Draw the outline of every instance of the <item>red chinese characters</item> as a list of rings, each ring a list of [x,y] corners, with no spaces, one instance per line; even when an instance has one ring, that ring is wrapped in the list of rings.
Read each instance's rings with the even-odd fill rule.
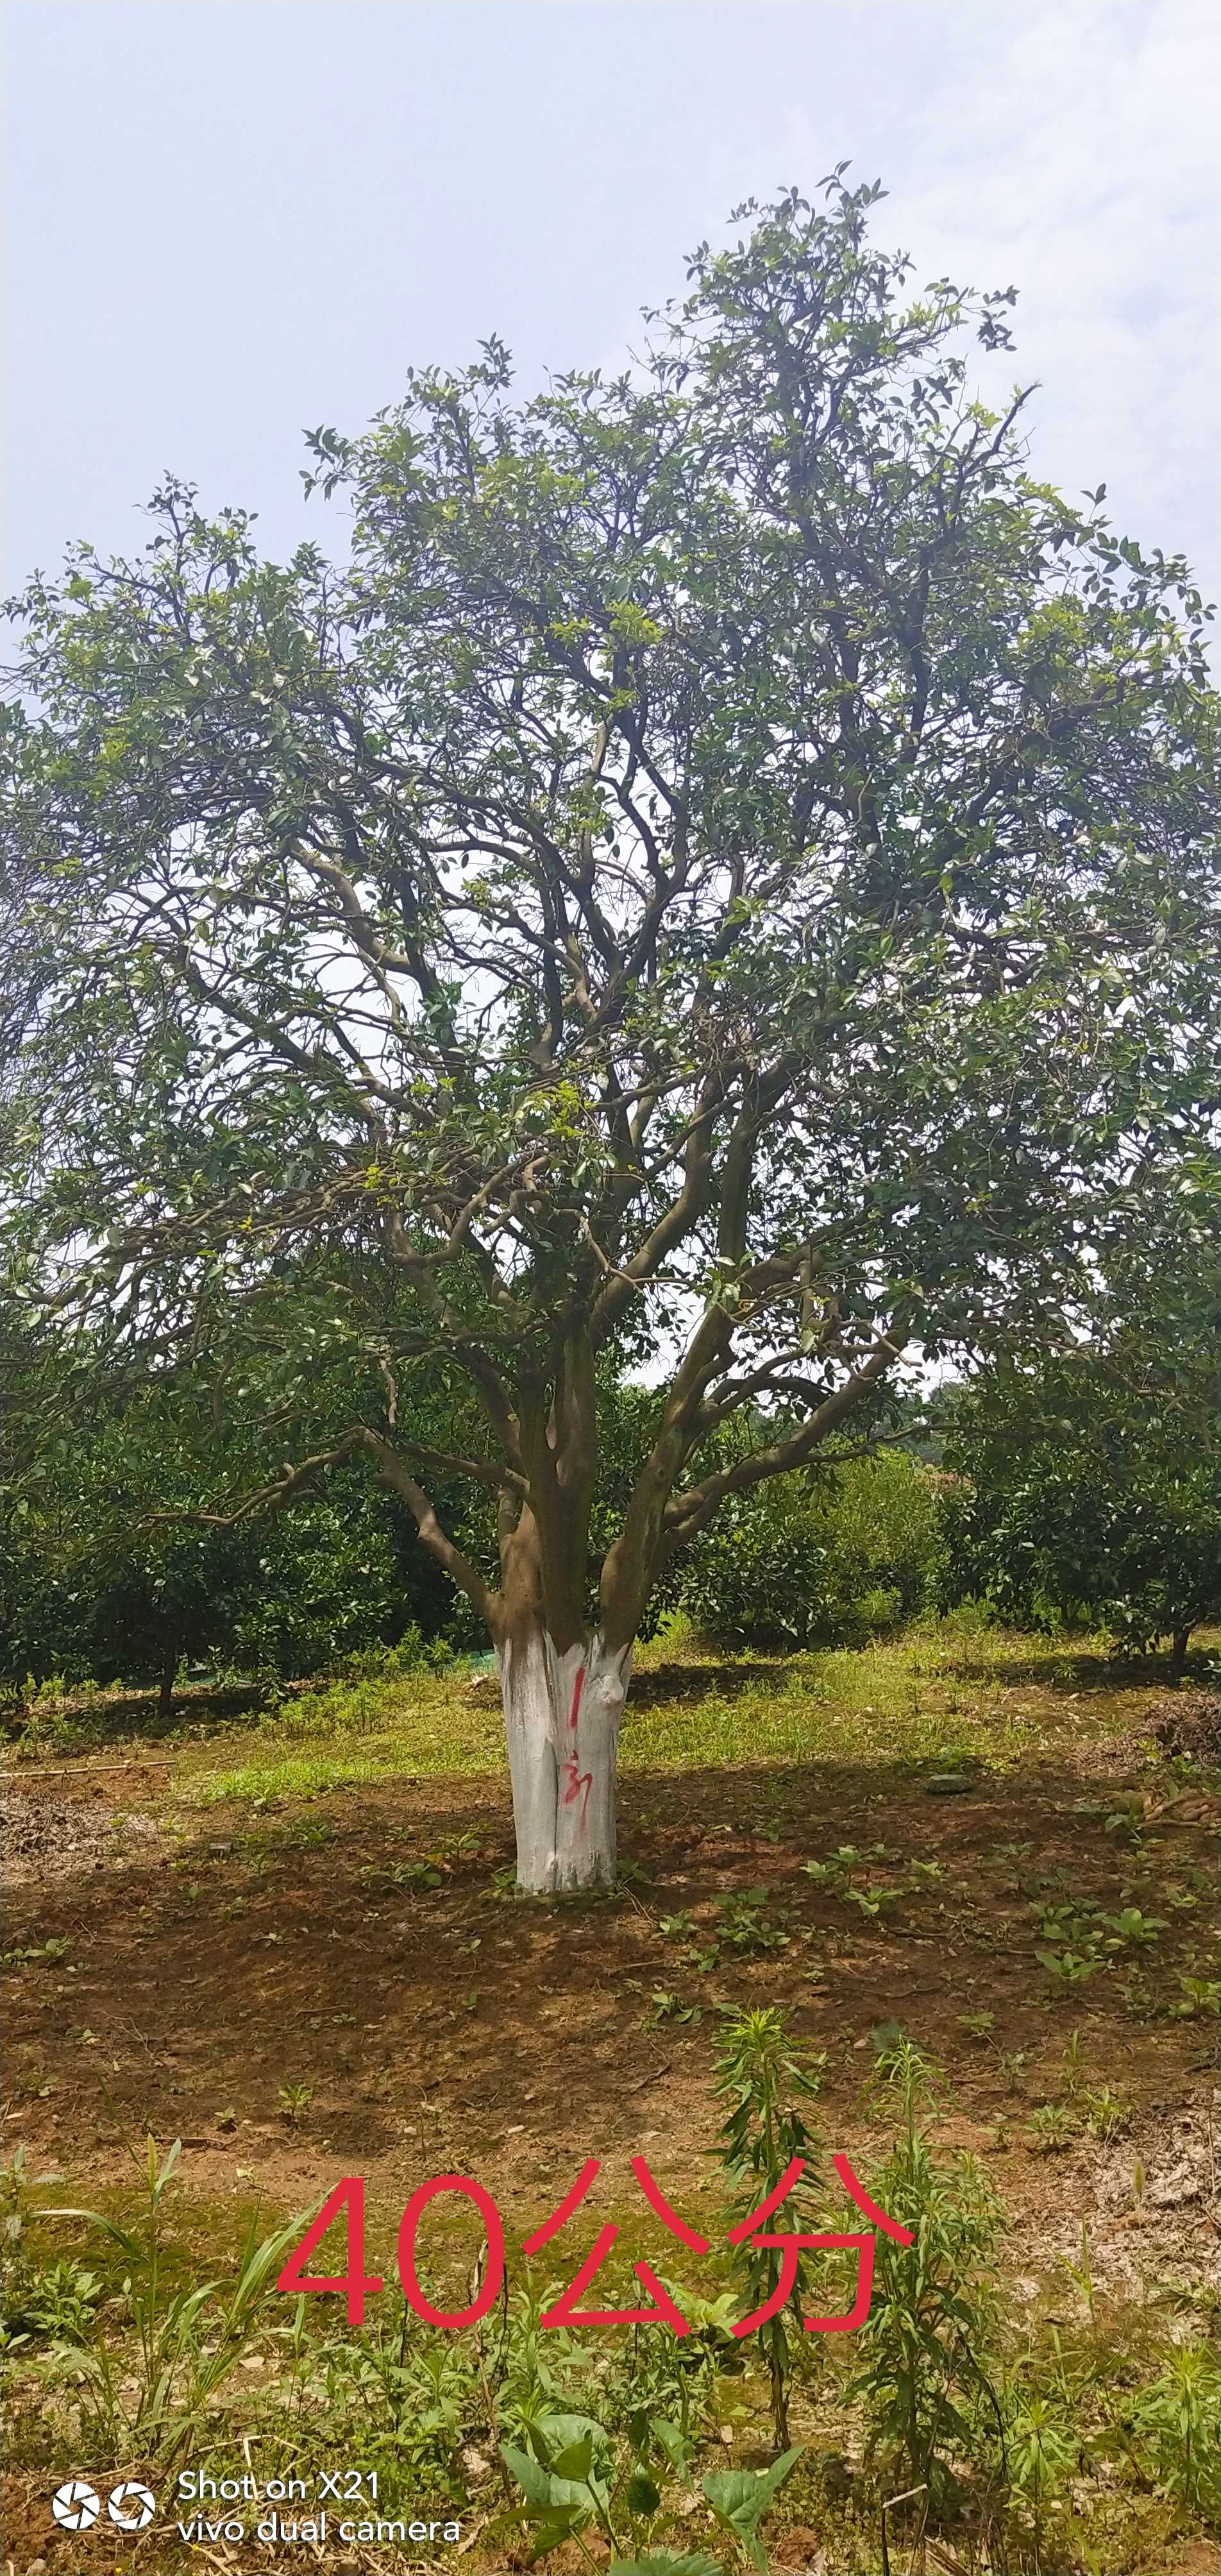
[[[777,2315],[791,2297],[796,2283],[801,2249],[841,2250],[855,2248],[859,2256],[856,2294],[850,2309],[840,2316],[805,2317],[802,2322],[807,2333],[854,2332],[868,2316],[872,2290],[878,2229],[900,2244],[911,2245],[912,2233],[887,2216],[863,2189],[846,2155],[836,2154],[831,2161],[850,2198],[874,2224],[867,2233],[805,2232],[786,2234],[760,2232],[796,2184],[804,2167],[801,2158],[794,2158],[774,2190],[752,2215],[728,2233],[730,2244],[781,2250],[780,2274],[765,2303],[730,2329],[737,2339],[757,2330]]]
[[[542,2313],[542,2327],[622,2323],[666,2323],[680,2336],[689,2330],[669,2293],[646,2260],[632,2265],[636,2277],[652,2296],[653,2306],[624,2309],[578,2309],[576,2302],[600,2269],[620,2231],[614,2223],[606,2223],[562,2298]],[[643,2157],[632,2157],[632,2168],[647,2201],[672,2234],[693,2251],[708,2252],[709,2241],[687,2226],[672,2208]],[[523,2241],[523,2251],[530,2257],[548,2243],[582,2203],[600,2170],[600,2160],[590,2156],[565,2198],[544,2224]]]
[[[407,2304],[424,2322],[449,2331],[474,2325],[488,2314],[501,2290],[506,2262],[503,2222],[491,2195],[472,2178],[447,2173],[422,2182],[404,2208],[396,2242],[399,2277]],[[912,2232],[885,2213],[865,2191],[845,2154],[835,2154],[832,2165],[849,2198],[870,2223],[865,2231],[768,2232],[768,2224],[799,2181],[805,2163],[795,2156],[770,2195],[726,2236],[730,2245],[780,2251],[779,2274],[765,2301],[730,2330],[739,2340],[768,2324],[793,2296],[802,2250],[855,2250],[859,2258],[853,2303],[842,2315],[803,2317],[806,2333],[849,2333],[864,2324],[870,2309],[878,2231],[904,2247],[913,2243]],[[364,2273],[364,2184],[357,2176],[335,2187],[277,2279],[283,2292],[331,2292],[347,2296],[349,2322],[362,2323],[366,2296],[382,2289],[382,2279]],[[467,2199],[479,2213],[486,2233],[486,2259],[476,2296],[464,2308],[448,2309],[435,2304],[421,2286],[416,2259],[417,2233],[425,2210],[447,2194]],[[621,2232],[614,2222],[606,2222],[562,2295],[541,2313],[543,2329],[623,2324],[665,2324],[678,2336],[690,2330],[671,2293],[645,2259],[636,2260],[632,2270],[651,2303],[621,2308],[579,2306]],[[678,2216],[642,2155],[630,2161],[643,2198],[671,2235],[691,2252],[707,2254],[711,2241]],[[522,2242],[522,2251],[531,2258],[548,2245],[584,2202],[602,2166],[591,2155],[552,2214]],[[304,2263],[341,2213],[348,2224],[348,2260],[343,2275],[307,2276]]]

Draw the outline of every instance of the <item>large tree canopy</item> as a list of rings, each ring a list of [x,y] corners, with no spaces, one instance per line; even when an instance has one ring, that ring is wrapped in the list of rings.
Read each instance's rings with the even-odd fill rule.
[[[647,351],[619,380],[575,375],[520,403],[498,342],[462,377],[423,373],[362,438],[317,431],[308,481],[347,500],[351,557],[337,569],[307,545],[283,569],[259,561],[247,518],[206,519],[185,486],[158,493],[150,547],[130,564],[76,551],[64,580],[26,592],[21,710],[11,720],[21,867],[43,893],[21,941],[31,1003],[24,1138],[44,1292],[171,1359],[222,1305],[274,1338],[281,1269],[309,1257],[323,1339],[362,1358],[366,1401],[319,1461],[290,1451],[267,1484],[281,1500],[326,1462],[363,1454],[411,1507],[423,1540],[487,1617],[501,1657],[523,1883],[554,1888],[613,1870],[613,1755],[632,1642],[652,1583],[729,1494],[802,1464],[912,1356],[1060,1335],[1088,1274],[1101,1210],[1194,1125],[1214,1074],[1215,817],[1200,602],[1183,564],[1114,539],[1096,494],[1079,510],[1026,473],[1019,397],[984,409],[968,371],[1007,346],[1006,298],[936,284],[908,303],[904,262],[869,247],[871,198],[834,180],[819,212],[794,194],[747,219],[736,248],[695,253],[686,300],[648,320]],[[667,1359],[656,1436],[601,1566],[589,1564],[601,1357],[644,1348]],[[501,1572],[489,1582],[438,1519],[431,1480],[458,1472],[487,1497]],[[442,1367],[467,1433],[445,1451],[413,1435],[412,1371]],[[757,1435],[709,1464],[709,1435],[739,1412]]]

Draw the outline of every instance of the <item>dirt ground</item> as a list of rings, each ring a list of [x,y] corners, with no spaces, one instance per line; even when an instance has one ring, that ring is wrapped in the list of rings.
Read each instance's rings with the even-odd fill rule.
[[[870,2029],[894,2017],[944,2064],[957,2106],[953,2134],[994,2156],[997,2187],[1040,2232],[1095,2216],[1108,2261],[1126,2271],[1134,2237],[1156,2224],[1160,2256],[1202,2261],[1211,2055],[1207,2022],[1133,2019],[1109,1976],[1049,2010],[1026,1886],[1032,1874],[1115,1909],[1134,1864],[1105,1817],[1125,1795],[1142,1801],[1145,1869],[1172,1882],[1183,1861],[1214,1871],[1217,1800],[1139,1771],[1121,1726],[1146,1714],[1139,1694],[1116,1694],[1117,1736],[1073,1755],[1070,1729],[1041,1759],[948,1796],[874,1766],[834,1764],[624,1777],[621,1837],[633,1871],[623,1898],[547,1908],[507,1898],[492,1883],[512,1860],[502,1784],[483,1777],[361,1786],[251,1820],[249,1809],[196,1815],[166,1806],[162,1771],[136,1754],[128,1767],[78,1765],[10,1788],[9,2063],[18,2088],[9,2123],[34,2161],[65,2160],[94,2190],[130,2177],[125,2140],[182,2135],[189,2181],[207,2196],[259,2193],[289,2211],[338,2173],[363,2172],[374,2204],[397,2205],[424,2173],[457,2168],[483,2178],[514,2215],[535,2213],[543,2185],[597,2152],[613,2170],[636,2151],[698,2192],[700,2147],[711,2142],[710,2037],[719,2004],[782,2002],[802,2040],[827,2051],[826,2116],[844,2147],[863,2134],[857,2094]],[[1030,2098],[1041,2099],[1072,2026],[1095,2079],[1122,2083],[1136,2116],[1115,2149],[1032,2156],[1013,2134]],[[859,1923],[802,1871],[805,1859],[883,1843],[882,1882],[911,1862],[937,1862],[946,1876],[875,1921]],[[693,1969],[658,1925],[684,1913],[695,1941],[717,1934],[717,1899],[760,1888],[789,1947]],[[697,2006],[700,2022],[651,2021],[655,1989]],[[1136,2158],[1145,2172],[1143,2211],[1120,2206]],[[1198,1909],[1175,1924],[1195,1954],[1204,1931]],[[963,2029],[962,2014],[993,2013],[986,2040]],[[309,2102],[286,2111],[280,2087],[306,2087]],[[1027,2064],[1006,2076],[999,2059],[1022,2052]]]
[[[1216,2257],[1212,2023],[1166,2009],[1183,1969],[1202,1976],[1221,1803],[1173,1764],[1149,1771],[1150,1693],[1117,1690],[1086,1740],[1067,1706],[1050,1707],[1038,1756],[943,1793],[905,1767],[839,1760],[625,1774],[620,1839],[631,1873],[619,1898],[540,1907],[504,1891],[512,1835],[498,1777],[394,1779],[252,1814],[248,1806],[198,1812],[170,1802],[163,1754],[8,1771],[8,2148],[24,2143],[30,2172],[61,2172],[83,2200],[132,2182],[131,2150],[147,2134],[183,2140],[182,2180],[211,2230],[224,2209],[306,2210],[342,2175],[366,2177],[375,2261],[409,2193],[425,2176],[457,2170],[486,2184],[514,2235],[539,2225],[592,2153],[605,2161],[589,2216],[631,2215],[630,2155],[643,2152],[675,2206],[697,2224],[710,2207],[704,2155],[717,2127],[710,2066],[719,2005],[769,2002],[786,2006],[795,2038],[826,2054],[823,2118],[829,2146],[866,2162],[878,2131],[865,2094],[872,2029],[895,2018],[944,2067],[950,2094],[941,2135],[980,2153],[1010,2213],[1017,2296],[1033,2295],[1060,2255],[1076,2258],[1085,2220],[1095,2281],[1116,2291],[1205,2276]],[[1171,1918],[1160,1941],[1154,2009],[1109,1972],[1049,2005],[1029,1890],[1119,1907],[1138,1872],[1150,1881],[1144,1909]],[[1026,2126],[1033,2105],[1057,2098],[1071,2031],[1088,2081],[1121,2091],[1129,2110],[1117,2133],[1040,2153]],[[803,1872],[804,1861],[883,1844],[873,1884],[931,1862],[940,1870],[870,1922]],[[724,1897],[761,1889],[782,1947],[695,1963],[724,1930]],[[50,2531],[43,2509],[9,2529],[16,2575],[32,2542],[55,2576],[86,2563]],[[642,1680],[642,1695],[698,1687],[690,1673],[661,1669]],[[1162,1734],[1173,1750],[1174,1703],[1162,1701]]]

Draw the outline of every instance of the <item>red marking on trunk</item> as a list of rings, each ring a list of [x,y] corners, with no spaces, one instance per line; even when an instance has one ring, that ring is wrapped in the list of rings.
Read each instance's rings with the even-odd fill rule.
[[[583,1664],[575,1678],[573,1695],[569,1720],[569,1731],[576,1732],[585,1676],[585,1668]]]
[[[592,1788],[592,1773],[580,1773],[575,1758],[569,1758],[562,1766],[562,1775],[566,1784],[563,1796],[564,1807],[573,1805],[579,1798],[583,1800],[580,1822],[583,1829],[586,1825],[589,1799]]]

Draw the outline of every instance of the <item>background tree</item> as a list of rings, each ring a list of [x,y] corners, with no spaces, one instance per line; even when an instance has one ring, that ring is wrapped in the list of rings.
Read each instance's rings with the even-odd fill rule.
[[[414,1631],[422,1643],[456,1627],[454,1588],[419,1543],[409,1513],[357,1463],[337,1466],[324,1492],[303,1492],[294,1510],[234,1515],[227,1499],[235,1489],[257,1488],[267,1436],[285,1418],[317,1448],[349,1420],[360,1389],[323,1346],[316,1299],[296,1294],[296,1352],[266,1351],[249,1315],[235,1318],[230,1345],[196,1352],[177,1368],[103,1367],[87,1345],[69,1356],[48,1334],[23,1331],[19,1307],[0,1343],[0,1676],[159,1683],[165,1715],[183,1663],[220,1661],[261,1680],[300,1676],[374,1645],[396,1646]],[[429,1388],[422,1378],[415,1387],[418,1428],[426,1430]],[[465,1489],[453,1484],[439,1495],[447,1512],[461,1511]]]
[[[617,382],[577,375],[519,406],[498,342],[461,378],[424,373],[362,439],[315,433],[313,483],[344,487],[353,519],[347,569],[305,546],[285,569],[260,563],[240,513],[208,521],[180,485],[158,494],[150,548],[133,564],[76,552],[65,580],[26,591],[20,835],[52,854],[74,940],[28,1066],[30,1195],[47,1293],[115,1341],[187,1342],[203,1310],[256,1305],[272,1332],[281,1270],[305,1256],[363,1378],[360,1411],[322,1451],[274,1467],[262,1496],[280,1503],[336,1464],[364,1457],[409,1508],[425,1544],[487,1622],[500,1659],[522,1885],[555,1890],[614,1872],[614,1757],[634,1637],[656,1581],[730,1496],[799,1467],[914,1354],[1062,1333],[1102,1210],[1167,1123],[1193,1111],[1215,1019],[1206,961],[1216,918],[1200,602],[1181,563],[1143,555],[1024,472],[1017,397],[998,415],[971,398],[962,343],[1004,350],[1006,301],[939,283],[905,303],[905,263],[868,245],[871,198],[835,179],[822,213],[787,195],[724,253],[701,247],[643,362]],[[667,1359],[655,1434],[601,1564],[590,1563],[601,1365],[644,1343]],[[438,1512],[435,1479],[462,1476],[486,1506],[485,1566]],[[416,1436],[409,1390],[420,1368],[445,1382],[463,1440]],[[739,1412],[759,1434],[731,1463],[709,1463],[708,1442]]]
[[[873,1454],[839,1461],[830,1449],[818,1468],[729,1497],[708,1527],[679,1558],[678,1601],[702,1636],[723,1645],[799,1649],[816,1644],[856,1645],[916,1614],[931,1600],[941,1560],[941,1510],[938,1489],[925,1470],[899,1448],[878,1448]]]
[[[1024,1625],[1057,1621],[1100,1626],[1139,1653],[1169,1640],[1174,1677],[1180,1677],[1193,1628],[1221,1617],[1221,1237],[1214,1173],[1187,1165],[1111,1256],[1091,1298],[1091,1334],[1063,1349],[1000,1362],[968,1383],[952,1402],[945,1458],[962,1480],[946,1499],[945,1598],[977,1595]]]

